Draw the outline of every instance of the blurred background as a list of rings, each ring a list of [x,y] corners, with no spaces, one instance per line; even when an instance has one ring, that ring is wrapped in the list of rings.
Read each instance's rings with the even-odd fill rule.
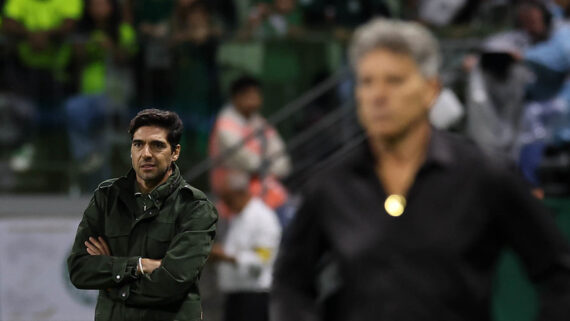
[[[283,179],[293,209],[308,178],[338,159],[363,138],[354,113],[353,78],[345,51],[354,28],[376,16],[417,21],[430,27],[441,41],[443,91],[431,114],[433,126],[465,135],[480,145],[484,151],[518,168],[545,203],[557,213],[560,226],[570,235],[570,29],[567,25],[570,1],[558,0],[531,1],[499,0],[169,0],[0,0],[0,320],[92,320],[96,294],[75,290],[68,282],[64,265],[78,223],[94,189],[103,179],[123,175],[130,169],[128,122],[138,111],[150,107],[177,111],[183,120],[182,154],[177,164],[189,183],[207,192],[211,191],[208,174],[225,155],[212,159],[208,153],[209,138],[218,113],[229,100],[231,83],[246,74],[259,80],[263,102],[260,112],[282,137],[293,167]],[[507,253],[499,270],[494,310],[496,320],[530,320],[536,311],[534,294],[514,258]],[[213,263],[205,267],[202,284],[206,320],[220,320],[222,301],[217,289]]]

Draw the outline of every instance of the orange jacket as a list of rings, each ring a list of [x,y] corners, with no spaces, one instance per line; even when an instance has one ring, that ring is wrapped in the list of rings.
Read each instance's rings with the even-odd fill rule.
[[[258,114],[253,115],[247,119],[237,111],[231,104],[223,109],[217,119],[210,138],[209,155],[213,160],[235,146],[241,144],[244,139],[259,131],[259,135],[247,140],[243,146],[224,158],[222,163],[215,165],[211,172],[211,186],[215,194],[224,181],[227,170],[240,170],[251,174],[250,191],[253,195],[261,198],[269,206],[274,209],[279,207],[287,201],[287,192],[284,186],[280,183],[279,178],[286,176],[290,171],[290,161],[285,152],[285,145],[276,130],[266,122],[264,118]],[[265,164],[266,169],[262,169]]]

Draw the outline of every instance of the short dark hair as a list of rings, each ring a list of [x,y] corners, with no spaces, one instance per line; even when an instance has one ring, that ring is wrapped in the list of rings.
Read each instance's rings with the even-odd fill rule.
[[[259,88],[261,87],[259,80],[251,76],[245,75],[246,76],[242,76],[237,79],[233,81],[230,87],[230,94],[232,97],[252,87]]]
[[[520,28],[522,21],[520,21],[520,15],[521,13],[530,9],[537,9],[541,12],[544,23],[548,33],[549,33],[552,28],[553,21],[553,16],[546,6],[542,1],[534,0],[526,0],[518,3],[515,9],[516,14],[515,15],[515,26]]]
[[[172,148],[179,144],[183,131],[183,124],[177,113],[170,111],[155,109],[144,109],[137,114],[130,122],[128,132],[132,141],[134,134],[138,128],[145,126],[156,126],[168,130],[167,139]]]

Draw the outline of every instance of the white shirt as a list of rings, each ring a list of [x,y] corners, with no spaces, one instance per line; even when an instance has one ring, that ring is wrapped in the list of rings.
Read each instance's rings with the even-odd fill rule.
[[[268,292],[272,281],[273,266],[281,235],[281,227],[274,211],[258,198],[252,197],[242,212],[231,218],[227,235],[223,247],[226,254],[236,258],[237,263],[221,262],[218,267],[218,282],[221,292],[234,292],[245,291]]]

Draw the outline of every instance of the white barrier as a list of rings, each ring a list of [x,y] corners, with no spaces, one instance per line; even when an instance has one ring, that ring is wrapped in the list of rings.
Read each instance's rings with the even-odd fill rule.
[[[78,219],[59,219],[0,219],[0,320],[5,321],[81,321],[93,320],[97,291],[84,291],[75,289],[70,282],[67,271],[66,260],[72,245],[78,223]]]

